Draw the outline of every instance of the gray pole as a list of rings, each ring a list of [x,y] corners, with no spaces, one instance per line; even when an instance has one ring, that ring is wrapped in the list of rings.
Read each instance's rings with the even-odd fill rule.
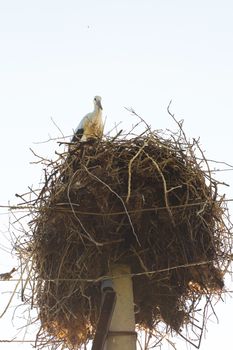
[[[110,278],[112,278],[114,291],[116,292],[116,304],[113,313],[105,345],[105,350],[136,350],[136,339],[135,324],[134,307],[133,292],[131,272],[130,267],[126,265],[117,264],[112,266],[110,272]]]

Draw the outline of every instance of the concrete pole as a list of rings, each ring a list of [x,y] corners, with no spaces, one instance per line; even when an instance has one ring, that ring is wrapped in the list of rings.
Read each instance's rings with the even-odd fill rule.
[[[136,338],[135,325],[134,306],[133,293],[131,272],[130,267],[126,265],[122,265],[118,264],[111,267],[110,274],[110,279],[112,276],[113,286],[116,293],[116,303],[106,341],[104,350],[136,350]]]

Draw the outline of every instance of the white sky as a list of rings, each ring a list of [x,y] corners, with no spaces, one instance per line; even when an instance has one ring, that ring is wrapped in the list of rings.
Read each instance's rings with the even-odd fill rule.
[[[41,175],[40,167],[28,163],[35,160],[29,147],[46,156],[54,154],[56,144],[48,143],[39,146],[33,143],[48,139],[49,135],[56,138],[60,134],[51,121],[51,116],[66,135],[71,135],[83,115],[92,110],[92,100],[94,95],[102,95],[104,112],[107,117],[106,131],[121,120],[125,129],[137,121],[124,110],[124,106],[134,108],[155,130],[175,127],[165,109],[172,98],[172,110],[179,119],[185,119],[185,129],[189,137],[201,137],[201,143],[207,157],[232,163],[233,78],[233,2],[224,0],[116,0],[72,0],[0,0],[0,70],[1,166],[0,204],[18,203],[13,194],[27,192],[27,186],[33,184],[37,185]],[[225,304],[218,305],[219,324],[209,323],[208,333],[202,343],[201,350],[216,350],[224,345],[225,350],[232,349],[232,300],[228,297]],[[17,323],[13,327],[9,315],[0,321],[0,339],[8,339],[16,333]],[[11,255],[1,252],[0,261],[0,274],[13,266]],[[0,216],[0,228],[4,244],[7,245],[7,217],[2,210]],[[0,284],[0,305],[2,310],[10,288],[9,282]],[[17,345],[0,343],[0,349],[33,349],[29,344]],[[219,174],[218,178],[232,184],[232,172],[228,171]],[[227,198],[233,198],[232,188],[223,187],[222,191],[227,194]],[[179,349],[185,349],[186,345],[179,345]]]

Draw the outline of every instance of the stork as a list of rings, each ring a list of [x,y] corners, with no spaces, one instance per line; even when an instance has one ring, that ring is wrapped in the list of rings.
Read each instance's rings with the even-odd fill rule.
[[[88,139],[95,139],[102,138],[103,132],[103,127],[104,129],[102,118],[102,112],[101,97],[99,96],[95,96],[94,99],[94,108],[93,112],[89,113],[83,117],[81,121],[76,129],[71,141],[72,142],[78,141],[83,142],[88,141]]]

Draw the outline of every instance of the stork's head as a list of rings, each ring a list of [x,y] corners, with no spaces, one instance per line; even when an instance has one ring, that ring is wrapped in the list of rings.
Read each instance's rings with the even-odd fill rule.
[[[101,101],[101,97],[99,96],[95,96],[94,99],[94,104],[95,108],[96,106],[102,110],[103,109],[102,106]]]

